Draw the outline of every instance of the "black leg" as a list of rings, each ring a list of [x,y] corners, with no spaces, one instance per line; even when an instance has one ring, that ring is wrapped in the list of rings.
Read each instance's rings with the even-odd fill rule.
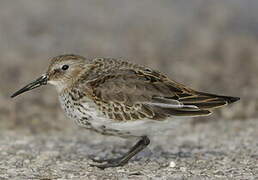
[[[119,158],[114,159],[102,160],[94,160],[92,161],[99,162],[106,162],[103,164],[92,164],[92,166],[95,166],[99,168],[103,169],[111,167],[116,167],[125,165],[131,158],[148,146],[150,142],[149,138],[147,136],[143,136],[127,153],[123,156]]]

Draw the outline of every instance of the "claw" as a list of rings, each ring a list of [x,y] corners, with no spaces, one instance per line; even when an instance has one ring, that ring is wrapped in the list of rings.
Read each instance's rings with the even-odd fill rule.
[[[122,158],[105,159],[102,159],[98,160],[93,158],[91,158],[92,161],[98,163],[104,163],[102,164],[90,164],[90,166],[95,167],[97,167],[103,170],[103,169],[111,167],[116,167],[123,166],[125,164],[122,160]]]
[[[114,167],[118,167],[123,165],[119,163],[106,163],[104,164],[90,164],[90,166],[99,168],[103,170],[107,168]]]
[[[93,157],[89,158],[94,162],[99,163],[118,163],[122,160],[121,156],[120,158],[104,159],[96,159]]]
[[[109,160],[103,159],[97,159],[91,158],[92,161],[98,163],[103,163],[108,161]]]

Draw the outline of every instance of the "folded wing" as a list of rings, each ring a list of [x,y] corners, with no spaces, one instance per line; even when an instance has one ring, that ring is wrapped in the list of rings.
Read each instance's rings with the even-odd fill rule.
[[[238,100],[239,98],[223,96],[199,92],[195,91],[167,78],[168,77],[156,71],[140,67],[137,69],[118,69],[110,73],[95,79],[87,83],[87,86],[91,86],[93,90],[92,93],[92,97],[96,103],[100,108],[109,118],[120,121],[127,120],[137,120],[146,118],[156,120],[161,120],[171,116],[202,116],[209,115],[213,109],[218,108]]]

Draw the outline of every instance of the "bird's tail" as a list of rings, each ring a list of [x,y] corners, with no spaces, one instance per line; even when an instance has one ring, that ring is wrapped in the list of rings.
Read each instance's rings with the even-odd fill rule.
[[[172,99],[175,97],[154,97],[151,103],[147,105],[151,106],[154,111],[158,116],[163,117],[160,115],[182,116],[206,116],[211,114],[213,109],[221,107],[235,102],[239,100],[241,98],[235,97],[218,95],[200,92],[195,91],[193,94],[189,95],[182,95],[177,99]]]
[[[192,97],[191,96],[189,97],[181,98],[180,101],[182,103],[185,105],[192,105],[197,107],[200,109],[209,109],[207,110],[218,108],[235,102],[241,99],[238,97],[225,96],[213,94],[201,92],[196,92],[197,95]]]

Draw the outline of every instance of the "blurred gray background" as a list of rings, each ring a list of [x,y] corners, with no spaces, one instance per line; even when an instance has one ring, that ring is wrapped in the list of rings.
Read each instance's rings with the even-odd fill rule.
[[[45,71],[48,65],[49,59],[54,56],[67,53],[74,53],[89,57],[122,57],[131,61],[149,66],[164,72],[173,79],[199,90],[215,93],[242,97],[241,102],[225,110],[217,111],[216,115],[231,119],[257,117],[257,103],[258,93],[257,88],[258,50],[258,15],[257,11],[258,1],[254,0],[215,0],[172,0],[159,1],[151,0],[136,1],[138,0],[122,1],[117,0],[103,1],[99,0],[91,1],[80,0],[72,1],[66,0],[58,1],[49,0],[39,1],[29,0],[17,1],[1,0],[0,11],[0,112],[0,127],[5,129],[14,127],[23,130],[33,127],[29,131],[34,131],[58,129],[63,129],[67,122],[60,110],[55,91],[52,87],[36,90],[13,100],[9,98],[10,94]]]
[[[41,135],[47,135],[47,140],[56,137],[54,133],[60,133],[62,137],[67,133],[77,132],[77,127],[65,117],[59,105],[56,90],[52,87],[44,87],[25,94],[14,99],[10,99],[10,95],[22,86],[33,80],[46,70],[50,58],[62,54],[73,53],[88,57],[119,57],[160,70],[173,79],[200,91],[241,97],[241,101],[231,106],[216,111],[213,116],[191,120],[185,125],[186,129],[178,133],[195,132],[199,136],[209,136],[209,132],[214,132],[211,139],[207,138],[207,144],[217,142],[212,140],[223,138],[218,135],[225,133],[224,145],[211,144],[211,147],[227,146],[238,131],[244,140],[240,142],[246,142],[246,138],[253,137],[249,142],[255,146],[251,149],[257,149],[255,129],[258,125],[257,121],[258,75],[258,0],[165,0],[161,1],[153,0],[59,0],[22,0],[18,1],[0,0],[0,131],[3,138],[10,136],[18,141],[21,136],[37,137]],[[176,145],[183,146],[181,141],[175,141]],[[1,143],[12,142],[12,139],[7,139]],[[84,131],[87,137],[91,137],[88,132]],[[98,137],[95,133],[92,140]],[[69,138],[64,143],[71,142]],[[253,165],[257,167],[255,161]]]

